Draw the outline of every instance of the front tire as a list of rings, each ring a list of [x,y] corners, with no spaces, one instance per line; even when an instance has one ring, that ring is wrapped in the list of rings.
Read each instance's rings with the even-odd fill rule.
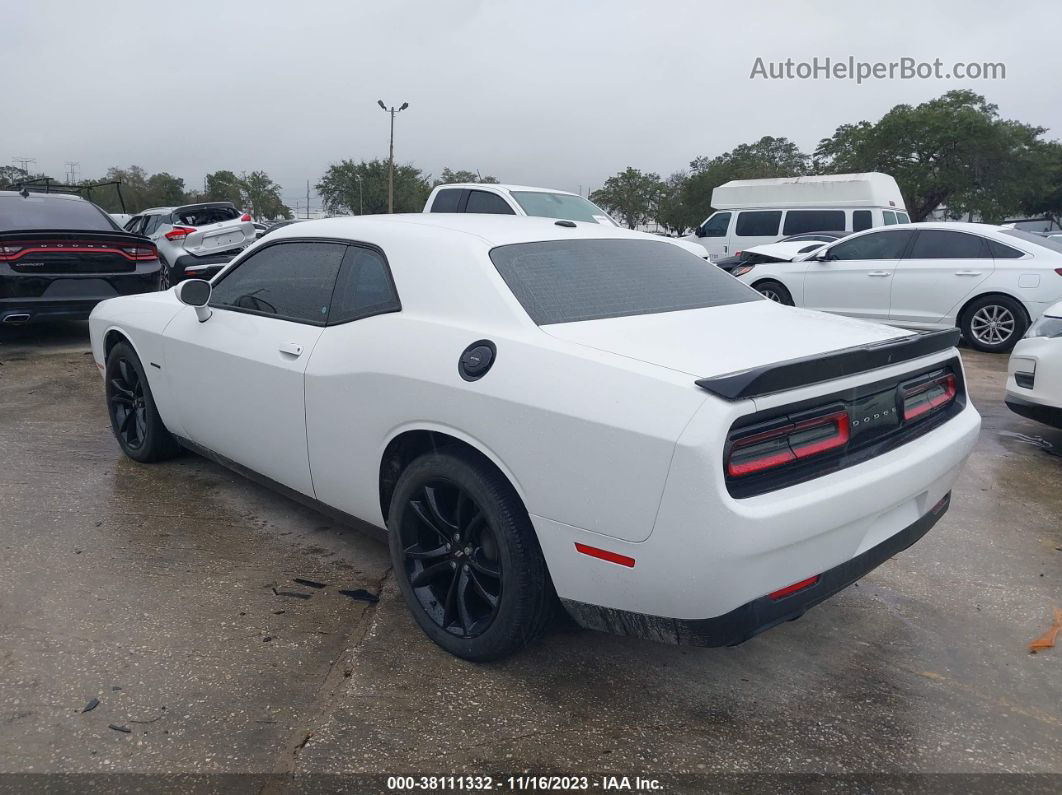
[[[113,347],[108,355],[105,369],[107,406],[113,432],[123,452],[132,459],[144,463],[159,461],[173,457],[179,453],[179,445],[165,427],[157,410],[142,364],[132,347],[126,342],[119,342]]]
[[[962,315],[960,325],[963,336],[972,347],[980,351],[998,353],[1009,352],[1024,335],[1029,325],[1024,309],[1017,301],[1006,296],[986,296],[973,302]]]
[[[786,287],[779,282],[772,280],[765,280],[754,285],[754,288],[768,299],[787,306],[793,306],[794,304],[791,294]]]
[[[423,455],[412,462],[400,476],[391,501],[388,520],[390,553],[400,589],[417,623],[429,638],[452,654],[478,663],[510,656],[540,636],[553,612],[554,597],[545,562],[531,522],[515,490],[496,470],[465,450],[453,448]]]

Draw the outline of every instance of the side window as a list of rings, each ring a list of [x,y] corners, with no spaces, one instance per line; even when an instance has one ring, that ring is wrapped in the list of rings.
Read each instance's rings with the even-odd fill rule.
[[[987,258],[991,255],[980,237],[960,232],[937,230],[921,230],[918,235],[907,258],[912,259],[958,259]]]
[[[141,234],[142,221],[144,220],[142,216],[135,216],[125,223],[124,229],[132,233]]]
[[[821,242],[819,243],[815,243],[801,248],[798,252],[802,254],[822,248],[825,244]]]
[[[374,249],[349,245],[332,300],[328,320],[329,325],[341,323],[382,313],[399,311],[401,307],[386,260],[382,254]]]
[[[143,234],[149,236],[155,233],[161,224],[164,216],[160,215],[154,215],[150,216],[146,216]]]
[[[431,212],[436,213],[454,213],[459,212],[459,207],[462,189],[442,189],[436,195],[431,207]]]
[[[894,225],[896,224],[896,214],[892,211],[883,211],[883,221],[885,226]]]
[[[722,237],[726,236],[729,226],[732,213],[726,212],[721,213],[716,213],[704,222],[699,231],[699,237]]]
[[[1005,258],[1003,259],[1019,258],[1023,256],[1023,252],[1019,251],[994,240],[986,240],[991,256],[996,259]]]
[[[329,314],[330,302],[346,247],[338,243],[294,241],[271,245],[260,249],[241,262],[214,285],[210,305],[215,308],[242,311],[323,326]]]
[[[870,210],[855,210],[852,214],[852,230],[856,232],[872,228],[872,215]]]
[[[470,190],[465,212],[470,213],[501,214],[515,215],[514,211],[500,196],[486,191],[476,190]]]
[[[897,224],[906,224],[910,223],[910,220],[908,214],[904,212],[896,211],[895,215]]]
[[[828,249],[828,259],[841,260],[861,260],[896,259],[901,256],[909,241],[914,231],[908,230],[901,231],[878,232],[864,235],[857,238],[844,241]]]
[[[738,214],[735,235],[740,236],[777,236],[782,214],[780,211],[743,211]]]
[[[836,230],[845,230],[845,216],[843,210],[789,210],[786,214],[783,229],[784,235],[790,235],[808,232]]]

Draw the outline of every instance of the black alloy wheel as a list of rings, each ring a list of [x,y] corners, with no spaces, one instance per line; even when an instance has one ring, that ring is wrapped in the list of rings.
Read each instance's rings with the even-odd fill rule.
[[[496,616],[502,593],[503,574],[497,538],[482,509],[468,493],[454,482],[432,479],[407,500],[406,520],[400,529],[406,576],[420,605],[439,628],[462,639],[474,638],[486,631]]]
[[[454,445],[423,454],[411,461],[400,474],[390,497],[387,523],[392,564],[401,593],[416,622],[430,639],[451,654],[480,663],[509,656],[540,637],[552,616],[557,600],[535,530],[519,495],[497,467],[473,451]]]
[[[113,427],[120,443],[124,449],[135,451],[143,448],[147,433],[147,409],[144,391],[144,384],[138,371],[126,357],[118,357],[116,372],[110,377],[108,385],[108,399]]]
[[[157,410],[147,377],[140,361],[130,344],[123,341],[114,345],[108,354],[105,369],[105,390],[109,418],[115,437],[124,453],[132,459],[146,463],[173,457],[179,453],[180,446],[166,428]]]

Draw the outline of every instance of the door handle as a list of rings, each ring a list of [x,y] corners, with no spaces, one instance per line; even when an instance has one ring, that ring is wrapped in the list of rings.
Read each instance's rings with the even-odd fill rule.
[[[886,277],[890,276],[890,271],[871,271],[866,274],[870,277]]]
[[[983,273],[979,271],[956,271],[954,275],[961,276],[978,276]]]
[[[297,359],[303,353],[303,346],[293,342],[283,343],[279,348],[279,351],[283,354],[289,355]]]

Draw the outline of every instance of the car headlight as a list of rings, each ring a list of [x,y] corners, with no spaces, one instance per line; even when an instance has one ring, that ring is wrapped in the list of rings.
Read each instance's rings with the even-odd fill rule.
[[[737,266],[731,271],[731,275],[735,277],[739,277],[746,274],[754,269],[754,265],[748,264],[746,265],[741,265]]]
[[[1043,316],[1035,323],[1030,327],[1026,335],[1027,338],[1038,337],[1062,337],[1062,317],[1057,317]]]

